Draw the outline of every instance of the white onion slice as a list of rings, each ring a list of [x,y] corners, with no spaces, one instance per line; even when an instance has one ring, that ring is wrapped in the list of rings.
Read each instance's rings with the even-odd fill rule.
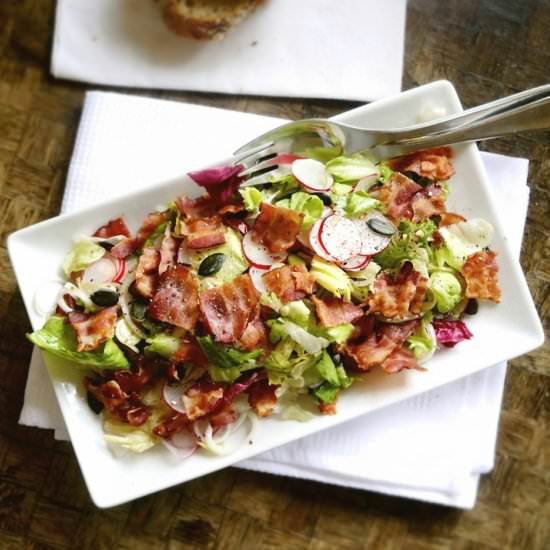
[[[176,412],[183,414],[187,413],[183,399],[184,388],[182,384],[174,384],[172,385],[167,382],[165,382],[163,386],[162,397],[164,401],[170,408]]]

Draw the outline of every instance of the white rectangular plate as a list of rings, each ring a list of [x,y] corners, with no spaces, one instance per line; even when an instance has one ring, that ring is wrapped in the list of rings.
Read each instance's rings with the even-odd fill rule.
[[[93,414],[86,404],[82,387],[83,371],[48,354],[44,355],[58,400],[81,468],[92,498],[98,507],[111,507],[215,471],[262,452],[442,385],[487,367],[530,351],[543,342],[543,331],[522,272],[510,249],[506,230],[494,209],[487,179],[475,144],[454,147],[456,172],[451,182],[450,210],[459,212],[469,217],[483,217],[495,226],[494,248],[498,253],[503,300],[500,304],[482,304],[478,315],[468,318],[468,325],[475,337],[454,348],[439,351],[429,363],[427,372],[404,372],[389,376],[379,369],[365,376],[339,399],[337,416],[318,416],[306,423],[269,418],[262,420],[253,442],[228,457],[214,457],[201,452],[180,463],[160,446],[143,454],[116,458],[104,442],[100,417]],[[135,230],[149,211],[183,193],[198,195],[201,191],[185,175],[176,180],[156,184],[144,190],[71,214],[60,216],[16,232],[8,238],[8,249],[33,329],[39,329],[45,320],[34,311],[33,302],[35,292],[47,282],[59,278],[61,262],[78,234],[90,234],[109,219],[122,215]],[[440,81],[353,110],[334,118],[356,125],[387,128],[416,123],[417,114],[426,107],[435,106],[451,113],[462,109],[452,84]],[[214,164],[228,163],[227,159]]]

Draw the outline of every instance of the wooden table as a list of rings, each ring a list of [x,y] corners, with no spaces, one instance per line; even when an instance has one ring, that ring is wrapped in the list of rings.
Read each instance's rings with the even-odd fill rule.
[[[529,549],[550,547],[550,345],[512,362],[508,373],[494,471],[482,479],[476,509],[465,512],[376,494],[237,470],[232,468],[105,512],[95,508],[89,499],[70,445],[54,441],[52,432],[18,426],[31,347],[24,337],[29,325],[6,253],[5,238],[11,231],[57,214],[86,86],[53,79],[48,73],[54,9],[54,0],[0,1],[0,514],[0,548],[202,548],[370,548],[461,549],[498,548]],[[409,0],[405,62],[404,89],[442,78],[453,81],[466,107],[549,81],[550,74],[550,2],[546,0]],[[548,133],[505,139],[483,144],[482,149],[530,158],[531,201],[521,261],[540,313],[547,324],[550,314],[550,215],[550,137]],[[354,106],[349,102],[269,99],[208,94],[134,91],[137,93],[290,118],[331,115]]]

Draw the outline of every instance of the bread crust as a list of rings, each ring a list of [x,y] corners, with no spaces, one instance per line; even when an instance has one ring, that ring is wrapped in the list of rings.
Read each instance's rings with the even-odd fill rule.
[[[194,15],[191,10],[187,9],[181,0],[164,0],[162,3],[162,11],[164,20],[167,26],[175,33],[180,36],[191,38],[198,40],[221,40],[230,29],[236,25],[244,18],[252,12],[263,0],[246,0],[238,2],[236,6],[230,6],[221,13],[213,13],[210,15]]]

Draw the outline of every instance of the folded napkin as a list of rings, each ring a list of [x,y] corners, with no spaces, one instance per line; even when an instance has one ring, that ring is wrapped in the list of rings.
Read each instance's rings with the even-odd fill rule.
[[[474,506],[480,474],[492,469],[497,428],[506,367],[502,364],[427,393],[258,456],[239,464],[240,467],[398,495],[466,508]],[[115,94],[91,92],[87,95],[68,177],[61,211],[71,211],[149,184],[178,176],[183,172],[226,156],[244,142],[280,123],[277,119],[193,105]],[[519,253],[528,199],[527,176],[528,161],[484,153],[483,159],[492,181],[495,198],[509,225],[515,229],[513,245]],[[35,350],[32,358],[20,422],[27,425],[55,429],[57,438],[69,439],[40,354]]]
[[[57,77],[101,84],[130,87],[179,89],[238,94],[371,100],[400,92],[402,70],[406,0],[379,1],[375,0],[267,0],[221,42],[200,42],[175,36],[164,24],[157,3],[152,0],[58,0],[50,71]]]

